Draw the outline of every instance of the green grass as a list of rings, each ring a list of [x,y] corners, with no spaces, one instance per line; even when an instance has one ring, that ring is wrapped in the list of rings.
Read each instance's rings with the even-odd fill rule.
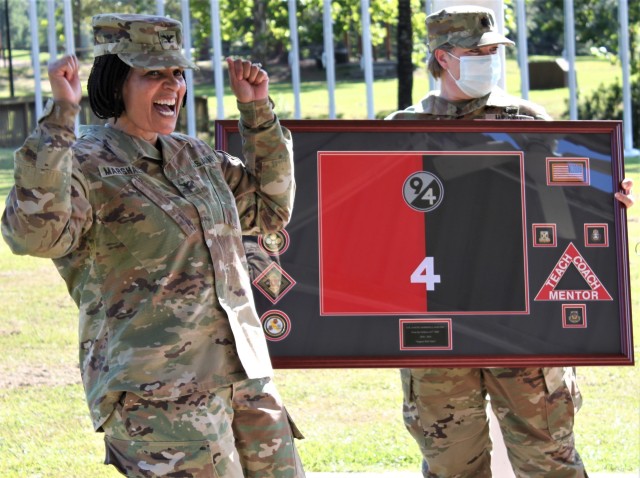
[[[341,472],[347,471],[356,472],[370,471],[419,470],[420,458],[416,446],[402,424],[400,379],[398,371],[393,369],[349,369],[329,370],[276,370],[276,381],[290,412],[306,438],[297,444],[305,467],[308,471]]]
[[[80,386],[75,385],[43,387],[23,387],[0,392],[0,421],[3,429],[0,435],[0,451],[3,457],[2,474],[6,477],[22,478],[27,477],[113,477],[121,475],[101,464],[101,455],[103,447],[100,436],[92,432],[90,423],[87,418],[84,394]]]
[[[2,459],[2,476],[7,478],[42,477],[99,478],[121,476],[102,464],[103,454],[102,436],[92,431],[77,368],[77,311],[55,269],[48,260],[13,256],[4,242],[0,240],[0,301],[3,305],[0,314],[0,377],[26,380],[35,385],[0,388],[0,455]],[[419,470],[420,458],[417,448],[402,425],[399,373],[394,369],[342,369],[338,370],[276,370],[276,381],[290,412],[307,438],[298,444],[307,471],[384,471]],[[636,367],[580,367],[578,372],[585,403],[576,423],[577,447],[590,472],[633,472],[639,469],[640,378]],[[634,316],[640,315],[640,254],[630,254]],[[11,150],[0,150],[0,195],[5,196],[12,180]],[[640,206],[635,206],[629,214],[629,241],[632,251],[640,241]],[[640,186],[640,158],[627,161],[626,173]],[[640,337],[640,326],[636,320],[635,336]]]
[[[0,148],[0,197],[2,198],[6,197],[6,196],[9,191],[10,187],[13,182],[13,157],[12,159],[13,149]]]
[[[602,84],[622,83],[622,73],[620,65],[614,64],[607,60],[590,57],[577,57],[576,62],[576,69],[577,87],[579,98],[585,98]],[[567,87],[547,90],[531,90],[529,94],[529,100],[544,106],[552,117],[556,119],[562,119],[562,114],[567,114],[568,120],[568,111],[569,91]],[[511,62],[508,66],[507,86],[508,91],[515,95],[520,95],[520,75],[516,64]]]
[[[361,81],[343,80],[337,81],[335,92],[336,117],[342,119],[362,119],[367,117],[367,107],[364,83]],[[329,93],[326,89],[326,82],[319,80],[305,81],[301,86],[301,115],[303,119],[315,119],[328,118]],[[373,89],[375,112],[378,115],[395,111],[397,102],[397,79],[379,79],[374,82]],[[294,114],[294,97],[291,83],[287,82],[270,83],[270,94],[276,105],[276,111],[281,118],[292,118]],[[196,95],[206,95],[209,99],[209,114],[212,119],[216,118],[217,108],[217,101],[213,87],[208,84],[199,84],[196,88]],[[425,74],[416,73],[414,80],[414,97],[415,101],[425,95],[428,90],[428,80]],[[225,89],[224,110],[226,118],[239,118],[234,99],[227,85]]]
[[[614,81],[621,82],[621,69],[619,65],[612,64],[606,60],[589,57],[582,57],[577,59],[576,65],[578,88],[580,96],[587,95],[603,83],[608,84]],[[361,119],[367,117],[366,95],[363,81],[338,79],[336,83],[335,95],[336,117],[344,119]],[[322,78],[322,73],[316,72],[313,76],[314,80],[303,82],[301,88],[301,116],[305,119],[324,118],[328,116],[329,95],[326,89],[326,81]],[[530,90],[528,100],[541,104],[554,119],[561,119],[568,109],[569,91],[567,87],[547,90]],[[397,79],[376,79],[373,86],[374,107],[376,116],[384,115],[397,109]],[[294,98],[291,82],[271,82],[270,93],[276,104],[278,114],[282,118],[293,117]],[[507,59],[506,90],[514,95],[520,96],[520,72],[515,60]],[[416,102],[429,91],[429,83],[426,70],[422,68],[414,72],[413,101]],[[217,102],[211,79],[210,83],[202,83],[196,86],[196,94],[209,97],[209,113],[211,118],[215,118],[217,110]],[[225,89],[224,109],[226,117],[237,118],[238,114],[235,105],[235,101],[228,87]]]

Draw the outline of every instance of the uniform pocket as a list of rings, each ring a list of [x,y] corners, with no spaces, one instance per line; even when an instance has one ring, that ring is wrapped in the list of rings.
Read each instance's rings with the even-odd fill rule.
[[[215,407],[224,397],[209,393],[208,399],[202,392],[172,400],[147,400],[131,392],[125,392],[116,404],[113,412],[104,425],[106,452],[105,463],[113,465],[126,476],[145,477],[167,476],[204,478],[233,477],[243,476],[240,462],[229,418],[224,412],[221,417]]]
[[[205,166],[206,173],[210,181],[212,195],[215,201],[215,207],[213,211],[214,219],[218,222],[234,227],[236,230],[240,230],[240,224],[237,212],[237,208],[236,199],[233,194],[224,178],[222,170],[219,163],[209,164]]]
[[[124,475],[130,477],[150,477],[179,476],[197,478],[216,478],[223,476],[224,468],[220,469],[214,462],[216,455],[212,453],[211,444],[205,441],[197,442],[151,442],[124,440],[120,440],[109,436],[105,436],[105,445],[106,449],[105,464],[110,464],[117,468]]]
[[[138,178],[133,178],[131,182],[127,183],[97,214],[99,220],[127,249],[133,257],[147,269],[151,269],[166,262],[168,256],[190,235],[196,232],[196,228],[190,220],[170,198],[155,190]]]
[[[182,210],[167,197],[156,191],[147,185],[141,180],[137,178],[133,178],[132,184],[149,199],[160,208],[179,225],[182,230],[187,236],[196,231],[195,227],[188,217],[182,211]]]
[[[555,440],[562,440],[571,437],[573,433],[576,407],[575,406],[572,394],[568,387],[563,383],[560,387],[551,394],[545,396],[546,414],[546,425],[549,431],[550,436]]]

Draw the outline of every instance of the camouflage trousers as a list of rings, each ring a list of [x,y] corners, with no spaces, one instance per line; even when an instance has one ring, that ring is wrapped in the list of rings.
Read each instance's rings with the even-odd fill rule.
[[[124,475],[130,477],[232,478],[301,478],[305,476],[293,439],[303,437],[290,419],[274,386],[270,379],[251,379],[208,392],[199,392],[173,400],[148,400],[132,393],[125,393],[113,413],[104,425],[106,450],[105,464],[112,464]]]
[[[487,413],[487,394],[501,428],[510,462],[517,478],[575,478],[588,476],[574,445],[573,427],[576,404],[580,402],[579,391],[570,384],[561,381],[555,390],[549,391],[542,368],[499,368],[481,369],[457,368],[453,369],[401,369],[404,396],[403,413],[406,427],[419,445],[424,458],[423,475],[427,478],[491,478],[491,443]]]

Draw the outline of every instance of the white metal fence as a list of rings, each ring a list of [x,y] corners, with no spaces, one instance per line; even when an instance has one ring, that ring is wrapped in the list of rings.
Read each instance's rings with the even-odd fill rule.
[[[618,0],[620,49],[619,55],[622,69],[623,87],[623,121],[624,141],[627,153],[634,155],[631,113],[631,92],[629,67],[628,0]],[[577,92],[575,67],[574,0],[564,0],[565,45],[566,57],[569,67],[568,77],[569,89],[569,119],[577,119]],[[215,88],[217,100],[217,118],[224,118],[222,55],[220,27],[219,0],[210,0],[211,10],[211,31]],[[336,118],[335,97],[335,62],[331,13],[331,0],[324,0],[323,25],[328,98],[328,118]],[[369,8],[371,0],[361,0],[363,42],[363,65],[366,88],[367,118],[374,118],[373,82],[375,81],[369,28],[370,22]],[[300,67],[296,18],[297,0],[286,0],[288,4],[290,34],[290,61],[294,99],[294,116],[297,120],[301,117],[300,90]],[[521,72],[521,96],[528,99],[529,83],[526,35],[525,0],[515,0],[517,22],[518,48],[518,61]],[[43,105],[39,74],[39,44],[36,11],[36,0],[29,0],[29,15],[31,24],[33,65],[36,73],[34,89],[36,116],[40,115]],[[503,0],[426,0],[425,5],[427,15],[445,5],[462,4],[473,4],[487,6],[495,11],[499,28],[503,26]],[[73,32],[71,0],[63,0],[64,15],[65,47],[67,52],[75,52]],[[184,44],[187,56],[191,53],[190,0],[180,0],[184,33]],[[49,51],[53,57],[57,54],[55,36],[54,1],[48,0],[48,37]],[[187,131],[191,136],[196,133],[193,99],[191,94],[187,99]],[[191,71],[187,71],[187,88],[193,92],[193,79]],[[157,13],[164,16],[164,0],[157,0]]]

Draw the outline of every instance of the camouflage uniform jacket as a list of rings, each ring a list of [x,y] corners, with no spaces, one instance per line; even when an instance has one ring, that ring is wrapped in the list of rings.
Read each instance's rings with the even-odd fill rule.
[[[392,113],[385,119],[420,120],[474,120],[478,119],[525,120],[552,120],[543,108],[536,104],[510,95],[496,87],[489,95],[466,102],[450,102],[439,95],[439,91],[432,91],[417,104],[411,106],[404,110]],[[564,381],[571,391],[576,389],[574,368],[549,367],[542,369],[549,392],[553,393]],[[579,392],[576,396],[577,407],[581,404]]]
[[[434,119],[457,120],[494,119],[530,119],[551,120],[543,108],[531,102],[509,95],[499,88],[495,88],[489,95],[466,102],[450,102],[439,95],[439,91],[432,91],[417,104],[411,106],[404,110],[389,115],[386,119],[434,120]]]
[[[74,123],[78,107],[67,102],[49,104],[37,128],[15,155],[15,185],[8,196],[1,231],[14,253],[52,258],[80,312],[79,329],[81,372],[94,425],[98,431],[124,390],[153,399],[169,399],[230,384],[240,379],[272,376],[272,370],[264,335],[255,309],[241,235],[278,230],[286,225],[292,211],[294,188],[290,131],[281,127],[268,102],[240,105],[243,148],[246,164],[197,140],[180,134],[159,137],[161,150],[108,126],[88,127],[76,141]]]

